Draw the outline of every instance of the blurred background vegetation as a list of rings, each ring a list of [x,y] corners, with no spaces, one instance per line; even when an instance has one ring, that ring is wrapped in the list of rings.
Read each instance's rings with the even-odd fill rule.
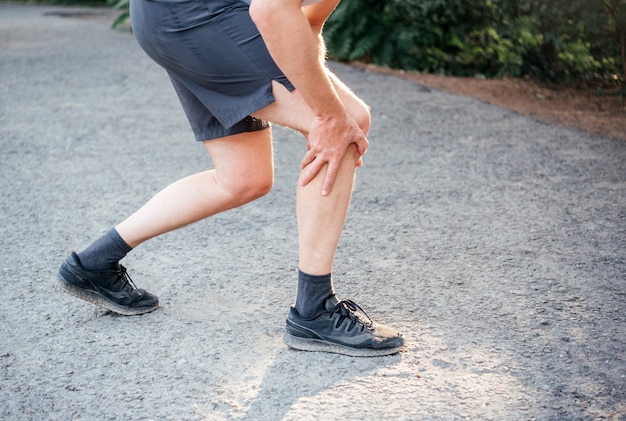
[[[397,69],[412,70],[437,74],[485,78],[524,77],[563,83],[598,84],[625,87],[626,71],[626,0],[343,0],[324,28],[330,58],[342,61],[360,61]],[[71,5],[105,5],[127,11],[128,0],[49,0],[48,3]],[[116,24],[126,17],[124,12]]]
[[[388,67],[449,75],[486,77],[525,76],[562,82],[589,81],[623,85],[626,74],[625,44],[626,16],[626,0],[343,0],[327,24],[325,33],[331,57],[341,60],[360,60]]]

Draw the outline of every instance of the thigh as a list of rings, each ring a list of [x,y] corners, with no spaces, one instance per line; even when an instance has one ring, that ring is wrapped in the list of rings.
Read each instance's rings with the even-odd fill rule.
[[[259,131],[247,132],[215,139],[204,141],[203,145],[213,161],[216,176],[222,186],[229,187],[245,184],[251,180],[264,180],[273,179],[273,154],[271,128]]]
[[[288,127],[301,132],[306,135],[313,119],[314,114],[297,89],[290,91],[280,84],[274,82],[272,88],[272,92],[275,98],[275,102],[251,114],[255,117]],[[359,125],[366,135],[369,129],[370,119],[369,107],[355,94],[335,75],[330,70],[326,70],[347,112]]]

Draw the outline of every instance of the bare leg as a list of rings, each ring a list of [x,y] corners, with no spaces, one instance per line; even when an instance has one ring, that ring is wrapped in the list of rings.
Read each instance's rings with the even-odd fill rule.
[[[297,194],[297,210],[300,247],[298,285],[296,300],[287,317],[285,334],[283,340],[289,347],[300,350],[332,352],[355,356],[366,356],[389,355],[398,352],[405,343],[402,335],[390,327],[373,323],[355,302],[338,300],[332,285],[332,270],[334,257],[346,217],[354,182],[355,170],[360,158],[356,145],[351,145],[340,164],[331,193],[323,197],[321,190],[326,170],[325,166],[305,187],[299,183]],[[258,113],[258,117],[281,123],[300,130],[306,134],[306,128],[310,126],[311,112],[296,91],[289,93],[283,87],[275,86],[274,92],[277,102]],[[338,81],[332,78],[349,115],[358,123],[363,133],[367,133],[370,121],[368,108]],[[300,174],[301,179],[305,175],[306,167]]]
[[[315,275],[331,273],[335,254],[347,214],[355,179],[356,165],[360,157],[354,144],[344,160],[334,188],[328,196],[321,196],[320,192],[324,176],[323,171],[311,182],[304,187],[298,184],[297,197],[297,213],[299,233],[299,264],[302,271]],[[369,129],[370,119],[368,107],[331,73],[329,73],[336,88],[349,113],[357,122],[366,136]]]
[[[328,196],[322,196],[320,193],[325,174],[321,170],[312,182],[304,186],[298,185],[297,196],[297,213],[299,233],[299,266],[302,271],[314,275],[331,274],[335,253],[345,221],[353,188],[356,166],[360,156],[353,146],[346,155],[332,191]],[[273,92],[276,98],[276,102],[254,114],[256,117],[264,119],[299,130],[306,135],[306,130],[310,125],[313,115],[310,109],[296,91],[290,93],[281,85],[275,82]],[[360,126],[365,134],[369,128],[369,111],[366,105],[349,91],[334,75],[333,82],[344,103],[349,114]]]
[[[94,242],[79,254],[71,253],[61,266],[57,285],[65,292],[120,314],[129,315],[143,314],[158,309],[158,297],[142,289],[137,289],[128,276],[125,268],[118,263],[130,250],[129,246],[135,247],[148,239],[207,217],[221,211],[235,207],[268,193],[273,181],[273,161],[270,129],[240,134],[204,142],[204,146],[213,159],[215,169],[189,176],[170,185],[156,195],[135,213]]]
[[[203,142],[214,163],[215,169],[195,174],[177,181],[163,189],[142,207],[116,227],[119,234],[131,247],[135,247],[148,239],[187,225],[228,209],[234,208],[266,194],[271,188],[273,181],[273,162],[271,136],[271,129],[246,133]]]
[[[298,185],[297,192],[297,215],[299,235],[299,267],[302,271],[312,275],[321,275],[331,273],[335,254],[345,221],[351,197],[355,176],[356,163],[360,157],[354,145],[344,159],[344,160],[332,191],[329,195],[323,197],[320,193],[324,177],[324,171],[320,172],[313,181],[305,186]]]

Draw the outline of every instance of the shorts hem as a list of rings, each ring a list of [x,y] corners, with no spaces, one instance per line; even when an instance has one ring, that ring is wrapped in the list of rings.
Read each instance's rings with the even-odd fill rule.
[[[270,123],[267,121],[248,116],[228,128],[222,126],[218,127],[212,127],[205,130],[194,131],[194,134],[197,141],[206,141],[242,133],[258,131],[266,129],[270,127]]]

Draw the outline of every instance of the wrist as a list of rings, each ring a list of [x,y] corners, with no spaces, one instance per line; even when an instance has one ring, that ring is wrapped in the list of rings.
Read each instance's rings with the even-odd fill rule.
[[[347,115],[345,108],[337,93],[335,92],[334,88],[329,82],[329,88],[326,95],[322,95],[317,99],[322,99],[313,104],[309,104],[314,114],[314,117],[319,120],[328,120],[339,119]],[[321,90],[317,92],[322,92]]]
[[[335,108],[333,107],[326,107],[318,113],[317,112],[314,114],[314,118],[320,121],[324,122],[340,120],[346,118],[347,114],[343,106],[339,106]]]

